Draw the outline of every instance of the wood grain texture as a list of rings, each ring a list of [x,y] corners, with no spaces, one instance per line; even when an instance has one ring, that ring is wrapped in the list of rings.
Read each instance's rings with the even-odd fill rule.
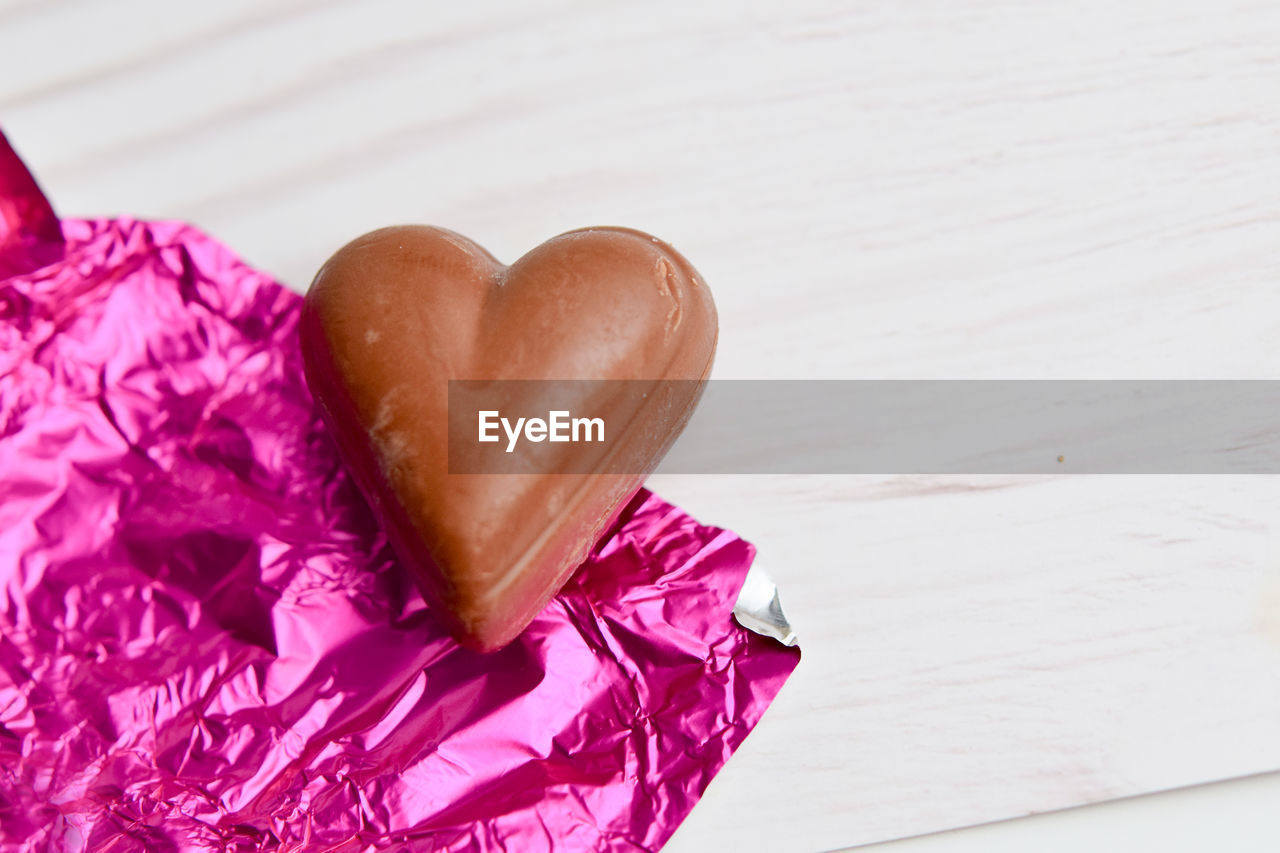
[[[1280,378],[1280,6],[1259,2],[825,2],[718,4],[229,2],[182,8],[148,0],[0,2],[0,117],[61,212],[190,219],[301,291],[329,252],[357,233],[396,221],[445,224],[510,260],[552,234],[587,224],[627,224],[665,237],[695,262],[715,291],[722,323],[717,378]],[[670,849],[810,850],[869,842],[1280,767],[1280,568],[1273,529],[1280,493],[1269,478],[662,477],[651,485],[707,521],[730,526],[758,544],[800,631],[805,660],[772,709],[673,840]]]

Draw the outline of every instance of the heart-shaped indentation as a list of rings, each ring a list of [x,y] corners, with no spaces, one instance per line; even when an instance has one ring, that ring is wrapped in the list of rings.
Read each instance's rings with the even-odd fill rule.
[[[373,231],[342,248],[321,268],[306,297],[301,332],[308,381],[347,463],[384,525],[396,553],[455,636],[468,647],[491,651],[514,639],[556,593],[659,460],[692,412],[715,353],[717,317],[709,289],[689,263],[671,247],[639,231],[595,227],[556,236],[507,267],[478,245],[450,231],[422,226],[404,226]],[[613,408],[627,427],[611,441],[631,461],[624,473],[449,473],[449,380],[684,380],[637,417],[635,396],[624,391],[597,401],[597,415]]]

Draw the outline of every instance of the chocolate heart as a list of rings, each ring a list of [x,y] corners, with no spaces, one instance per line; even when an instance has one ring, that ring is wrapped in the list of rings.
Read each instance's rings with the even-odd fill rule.
[[[717,335],[716,311],[708,288],[690,264],[671,247],[639,231],[593,227],[553,237],[507,268],[474,242],[444,229],[407,225],[372,232],[342,247],[319,271],[305,299],[301,333],[307,379],[342,454],[384,526],[392,546],[431,604],[462,644],[484,651],[500,648],[520,633],[565,582],[663,455],[692,412],[713,359]],[[619,427],[610,440],[632,461],[621,473],[449,473],[449,380],[697,380],[666,384],[676,391],[639,397],[622,389],[632,384],[603,382],[592,413]]]

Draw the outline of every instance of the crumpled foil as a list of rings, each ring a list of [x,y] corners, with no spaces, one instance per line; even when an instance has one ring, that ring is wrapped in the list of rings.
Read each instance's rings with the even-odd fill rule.
[[[188,224],[58,219],[0,135],[0,766],[0,848],[7,851],[440,850],[653,850],[664,844],[798,663],[798,651],[739,627],[730,615],[753,558],[752,546],[642,491],[575,577],[516,642],[491,656],[468,652],[445,635],[405,575],[336,454],[305,386],[296,336],[300,299]]]

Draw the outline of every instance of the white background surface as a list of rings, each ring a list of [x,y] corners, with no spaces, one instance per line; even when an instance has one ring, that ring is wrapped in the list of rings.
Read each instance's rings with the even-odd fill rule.
[[[591,223],[638,226],[676,244],[712,284],[722,319],[716,378],[1280,378],[1280,7],[1265,2],[968,2],[735,4],[230,2],[198,4],[0,0],[0,122],[64,215],[127,214],[194,221],[299,291],[335,247],[369,228],[410,220],[463,231],[509,261],[552,234]],[[650,485],[706,521],[731,527],[758,545],[800,632],[805,659],[762,723],[710,789],[668,849],[816,850],[901,837],[1280,768],[1280,569],[1272,530],[1280,489],[1264,477],[663,477]],[[903,843],[886,851],[1137,849],[1272,851],[1280,844],[1275,775]]]

